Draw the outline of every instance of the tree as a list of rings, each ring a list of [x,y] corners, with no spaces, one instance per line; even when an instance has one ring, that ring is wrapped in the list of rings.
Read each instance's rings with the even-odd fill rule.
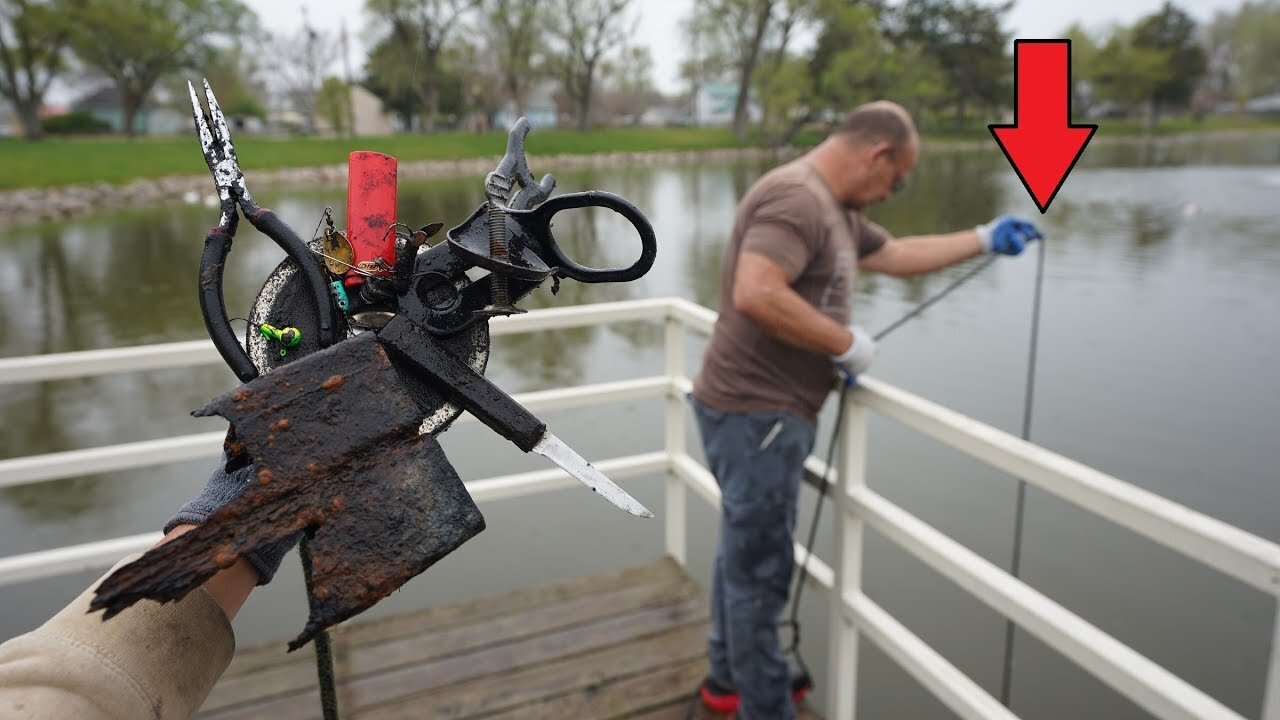
[[[629,46],[619,52],[615,60],[606,64],[603,73],[607,88],[604,99],[605,111],[610,118],[620,118],[632,123],[638,121],[645,111],[662,98],[652,83],[653,64],[652,56],[649,47]]]
[[[316,101],[317,111],[337,134],[342,135],[348,134],[353,130],[349,126],[351,114],[351,87],[343,80],[334,76],[329,76],[324,79],[317,94]]]
[[[255,15],[239,0],[85,0],[72,22],[71,47],[85,65],[100,71],[113,81],[121,97],[125,132],[131,136],[136,135],[136,118],[158,81],[175,71],[198,68],[208,60],[219,45],[249,35],[257,25]]]
[[[1196,22],[1188,15],[1167,0],[1161,10],[1138,21],[1132,30],[1132,42],[1135,49],[1165,54],[1169,72],[1152,90],[1150,100],[1153,113],[1157,114],[1165,107],[1186,107],[1207,67],[1205,53],[1198,40]]]
[[[774,10],[782,4],[777,0],[696,0],[694,12],[697,31],[712,38],[713,47],[724,53],[724,62],[734,69],[738,88],[734,111],[733,130],[739,141],[747,138],[749,97],[754,84],[756,70],[768,35],[773,28]]]
[[[1235,13],[1219,12],[1207,31],[1208,57],[1211,86],[1223,96],[1242,102],[1257,97],[1280,92],[1280,73],[1275,72],[1280,66],[1280,0],[1262,0],[1254,2],[1244,2]]]
[[[315,132],[318,109],[318,97],[324,77],[325,49],[333,46],[332,37],[327,33],[316,30],[304,22],[304,26],[292,35],[275,35],[271,43],[271,71],[269,76],[277,94],[285,99],[291,109],[303,117],[303,131],[309,134]]]
[[[400,69],[398,75],[417,96],[423,109],[422,131],[433,132],[439,110],[443,76],[441,62],[447,40],[469,6],[467,0],[366,0],[365,9],[372,19],[375,28],[381,26],[398,47],[398,52],[410,66]]]
[[[552,0],[544,30],[558,42],[558,51],[552,61],[563,81],[565,94],[574,111],[578,130],[586,130],[589,124],[594,88],[601,62],[609,51],[620,46],[631,29],[628,10],[631,0]]]
[[[1012,66],[1006,52],[1010,38],[1001,26],[1003,16],[1012,8],[1012,1],[990,6],[970,0],[907,0],[889,15],[893,29],[891,36],[897,42],[907,41],[918,46],[946,76],[947,99],[954,112],[956,126],[964,126],[968,107],[974,105],[985,108],[1008,103],[1012,93],[1010,81]]]
[[[1114,29],[1095,55],[1092,73],[1092,83],[1099,98],[1110,101],[1124,107],[1143,107],[1148,130],[1155,120],[1154,98],[1158,89],[1168,82],[1172,73],[1172,65],[1167,51],[1138,45],[1134,40],[1132,29],[1120,27]]]
[[[1099,49],[1095,36],[1079,23],[1072,23],[1060,36],[1071,41],[1071,57],[1072,99],[1074,112],[1087,116],[1093,104],[1094,95],[1093,80],[1096,71],[1097,56]]]
[[[495,61],[502,89],[515,108],[517,117],[524,114],[526,95],[533,82],[538,79],[535,68],[538,52],[539,28],[546,23],[541,16],[542,5],[539,0],[482,0],[480,7],[481,18],[478,24],[481,36],[485,38],[489,55]]]
[[[64,67],[64,51],[70,36],[70,11],[75,10],[75,3],[33,0],[0,0],[0,94],[13,105],[27,139],[38,140],[42,134],[39,112],[51,82]]]

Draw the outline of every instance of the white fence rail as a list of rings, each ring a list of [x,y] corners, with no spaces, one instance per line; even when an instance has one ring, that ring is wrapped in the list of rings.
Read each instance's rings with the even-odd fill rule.
[[[982,688],[861,592],[863,534],[869,526],[1158,718],[1241,718],[1231,709],[872,491],[865,482],[868,416],[875,411],[1253,587],[1280,599],[1280,546],[876,380],[864,377],[849,397],[833,486],[827,489],[836,507],[834,558],[807,557],[797,544],[797,561],[806,561],[812,583],[833,593],[827,708],[830,718],[854,718],[859,638],[869,638],[961,718],[1007,719],[1016,717]],[[663,321],[665,334],[665,374],[661,376],[525,394],[516,398],[533,410],[563,409],[612,402],[664,398],[666,425],[662,450],[599,461],[600,469],[613,477],[666,474],[664,538],[668,554],[684,564],[687,490],[713,504],[719,503],[719,489],[708,471],[686,451],[684,398],[689,388],[685,365],[686,331],[707,334],[715,322],[715,313],[682,299],[660,299],[541,310],[492,321],[494,335],[630,321]],[[61,478],[217,456],[222,433],[201,434],[0,461],[0,488]],[[222,362],[207,341],[0,360],[0,385]],[[148,547],[158,536],[147,533],[0,559],[0,586],[109,565],[124,554]],[[478,502],[515,497],[570,485],[574,482],[557,469],[473,481],[466,485]],[[1261,720],[1280,720],[1280,615],[1274,623]],[[825,468],[812,457],[807,466],[819,476]]]

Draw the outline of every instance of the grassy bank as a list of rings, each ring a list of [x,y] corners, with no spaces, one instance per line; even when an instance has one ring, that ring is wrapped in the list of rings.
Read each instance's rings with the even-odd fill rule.
[[[194,135],[128,139],[113,137],[45,140],[34,144],[19,140],[0,140],[0,190],[33,187],[48,187],[104,181],[118,185],[135,179],[207,173]],[[337,138],[305,138],[271,139],[242,136],[235,141],[243,169],[247,170],[341,164],[351,150],[373,150],[393,155],[403,162],[499,156],[505,149],[505,132],[475,133],[452,132],[427,135],[411,134],[353,139]],[[728,128],[598,129],[581,133],[571,130],[539,130],[531,133],[526,144],[531,155],[579,154],[673,150],[706,150],[741,147]],[[1280,128],[1280,120],[1242,117],[1214,117],[1199,121],[1175,118],[1162,119],[1152,134],[1161,136],[1181,133]],[[925,129],[927,141],[989,141],[985,125],[959,131]],[[1145,133],[1140,122],[1131,120],[1103,120],[1098,138],[1138,137]],[[801,146],[820,141],[822,133],[806,131],[794,139]]]
[[[0,140],[0,190],[28,187],[46,187],[102,181],[119,184],[133,179],[207,173],[194,132],[190,135],[128,139],[113,137],[47,140],[31,143],[19,140]],[[371,150],[389,154],[404,162],[499,156],[505,151],[506,132],[460,133],[410,134],[378,137],[265,139],[246,136],[236,138],[237,154],[246,173],[256,169],[342,164],[351,150]],[[730,148],[742,146],[727,128],[670,128],[666,129],[604,129],[581,133],[570,130],[537,130],[526,139],[529,155],[577,154]]]

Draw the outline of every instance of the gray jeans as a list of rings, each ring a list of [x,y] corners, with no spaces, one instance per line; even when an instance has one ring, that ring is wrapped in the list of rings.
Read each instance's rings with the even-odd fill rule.
[[[738,717],[748,720],[789,720],[794,717],[787,666],[778,635],[778,621],[787,602],[794,564],[792,539],[796,522],[797,500],[803,462],[813,448],[816,427],[784,412],[722,413],[706,407],[690,398],[699,426],[707,461],[722,491],[722,518],[711,586],[712,629],[708,639],[711,676],[719,683],[730,682],[738,688],[741,700]]]

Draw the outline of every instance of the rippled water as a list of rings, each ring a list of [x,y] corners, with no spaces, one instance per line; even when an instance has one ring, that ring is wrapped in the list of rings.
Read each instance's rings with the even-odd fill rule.
[[[1049,239],[1032,437],[1056,451],[1274,541],[1280,541],[1280,473],[1273,453],[1280,426],[1280,141],[1274,135],[1222,140],[1092,146],[1042,221]],[[1029,583],[1249,717],[1259,713],[1275,603],[1263,595],[1032,488],[1028,495],[1023,573]],[[208,209],[187,206],[140,209],[10,231],[0,239],[0,355],[4,357],[203,338],[194,282],[203,233],[214,218]],[[884,342],[873,375],[1014,433],[1020,430],[1036,262],[1032,254],[1000,262]],[[580,490],[484,505],[490,529],[371,612],[382,614],[651,559],[662,552],[661,522],[632,521]],[[744,164],[617,169],[561,174],[559,190],[605,189],[627,196],[651,216],[661,245],[653,272],[639,282],[620,286],[565,284],[559,296],[536,292],[533,307],[675,295],[713,306],[734,203],[764,167]],[[211,367],[6,387],[0,398],[0,458],[219,429],[214,421],[189,418],[189,410],[234,384],[228,370]],[[189,463],[0,490],[0,556],[151,530],[200,487],[207,464]],[[874,420],[869,461],[871,486],[993,562],[1009,565],[1015,481],[886,421]],[[865,564],[867,593],[987,689],[998,692],[1003,646],[1002,618],[872,532]],[[870,214],[900,236],[970,226],[1003,212],[1036,213],[1023,188],[996,151],[927,149],[907,191]],[[661,333],[656,326],[630,324],[496,339],[489,376],[512,392],[661,372]],[[1013,709],[1027,718],[1146,717],[1142,712],[1033,638],[1017,636]],[[660,404],[630,403],[545,416],[554,431],[589,457],[608,457],[661,447]],[[865,717],[949,717],[945,710],[866,642],[858,691]],[[278,582],[256,594],[236,623],[242,645],[291,635],[302,626],[304,604],[298,571],[288,562]],[[882,328],[965,270],[961,266],[924,279],[861,276],[855,313],[865,327]],[[480,178],[401,185],[400,219],[457,224],[482,200]],[[447,432],[444,446],[467,479],[544,467],[473,424]],[[34,626],[95,575],[91,573],[0,589],[0,639]],[[606,213],[558,224],[557,235],[585,259],[622,265],[636,249],[623,226]],[[270,241],[248,230],[237,240],[227,275],[228,306],[243,315],[257,286],[282,255]],[[342,190],[321,189],[259,198],[306,235],[326,204],[343,208]],[[715,514],[700,502],[690,504],[690,570],[705,575],[714,541]],[[824,599],[805,595],[805,659],[820,668],[825,657]],[[661,508],[661,484],[656,478],[626,483],[642,503]],[[695,368],[701,345],[693,342],[689,362]]]

